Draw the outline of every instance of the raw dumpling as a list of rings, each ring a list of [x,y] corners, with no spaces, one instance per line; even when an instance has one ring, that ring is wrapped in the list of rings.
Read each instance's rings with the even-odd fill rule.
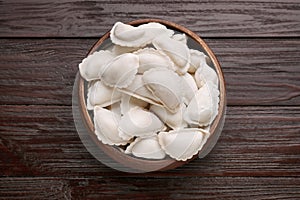
[[[116,44],[123,46],[130,47],[142,47],[152,42],[153,38],[159,35],[165,34],[169,36],[174,35],[174,31],[167,29],[165,26],[158,23],[150,23],[141,25],[137,27],[125,24],[121,22],[117,22],[113,27],[110,34],[110,37],[113,43]]]
[[[183,99],[185,104],[188,105],[189,103],[195,95],[196,91],[197,93],[198,88],[196,83],[195,80],[191,74],[187,73],[179,77],[183,78],[182,79],[182,85],[184,93],[184,99]]]
[[[84,79],[88,81],[95,80],[100,78],[100,73],[103,67],[112,60],[115,56],[109,51],[105,50],[100,50],[102,51],[97,51],[82,60],[82,61],[79,65],[79,70],[81,75]]]
[[[125,114],[131,109],[137,106],[143,108],[144,108],[148,106],[148,103],[142,100],[126,94],[125,93],[123,94],[122,95],[120,107],[121,108],[121,112],[123,115]]]
[[[152,42],[155,48],[165,53],[174,62],[176,69],[175,69],[177,73],[181,74],[185,74],[187,71],[189,67],[190,61],[190,53],[189,49],[186,44],[166,36],[167,35],[162,35],[162,36],[155,38]]]
[[[183,120],[183,114],[186,108],[186,107],[183,103],[180,107],[180,108],[176,113],[172,113],[163,107],[159,106],[153,105],[150,106],[150,111],[157,115],[160,119],[170,127],[173,129],[180,129],[186,127],[187,127],[187,123]]]
[[[126,87],[132,82],[135,77],[136,73],[137,75],[137,70],[139,66],[139,59],[137,55],[130,53],[125,53],[115,58],[109,63],[104,67],[102,68],[100,77],[104,84],[111,87],[115,87],[122,88]]]
[[[180,105],[182,101],[182,88],[181,79],[178,74],[177,75],[174,71],[164,68],[156,68],[149,70],[144,73],[142,78],[145,85],[152,93],[155,97],[157,97],[170,112],[175,113],[177,112],[180,107]]]
[[[143,137],[152,136],[156,134],[158,132],[164,129],[165,127],[164,125],[158,117],[152,113],[139,107],[135,107],[131,109],[123,116],[122,115],[119,125],[119,133],[120,137],[126,140],[128,140],[136,136],[137,137]]]
[[[126,47],[118,45],[113,45],[111,52],[112,50],[112,54],[115,54],[113,55],[118,56],[125,53],[131,53],[138,50],[140,48],[136,47]]]
[[[99,105],[97,106],[104,107],[108,106],[118,101],[120,101],[121,97],[121,93],[118,90],[111,87],[105,85],[99,80],[100,81],[95,81],[91,83],[88,89],[87,100],[87,109],[89,110],[93,110],[94,106]]]
[[[143,73],[148,70],[152,68],[156,68],[159,67],[172,69],[174,68],[174,64],[170,59],[169,57],[164,54],[160,53],[159,51],[152,48],[145,48],[135,52],[134,53],[139,56],[139,64],[138,73],[142,74]]]
[[[100,141],[105,144],[114,145],[124,145],[128,143],[128,140],[122,138],[118,135],[119,117],[109,110],[103,108],[98,106],[96,106],[94,110],[94,117],[95,133]]]
[[[119,89],[121,92],[137,98],[147,102],[151,104],[160,105],[162,105],[159,99],[153,96],[152,94],[146,87],[142,80],[142,75],[137,74],[134,79],[133,81],[128,87]]]
[[[188,72],[193,73],[195,73],[196,70],[205,64],[206,64],[206,56],[203,52],[197,51],[199,50],[190,49],[190,53],[191,57],[190,65],[188,71]]]
[[[157,135],[153,135],[155,136],[144,138],[136,138],[134,142],[133,142],[126,148],[125,153],[128,154],[132,154],[137,157],[140,157],[150,159],[163,159],[166,155],[164,151],[162,149],[159,143],[158,144],[158,139]]]
[[[188,129],[184,129],[166,132],[160,132],[158,135],[159,143],[164,151],[171,157],[177,160],[181,161],[185,161],[191,158],[198,153],[206,142],[209,136],[209,132],[204,131],[203,129],[189,128]]]
[[[215,71],[209,66],[205,63],[205,64],[197,69],[194,76],[196,81],[197,85],[199,88],[203,86],[206,82],[210,82],[217,87],[218,87],[219,82],[218,77]]]
[[[187,38],[186,34],[182,33],[184,34],[174,34],[172,37],[172,39],[179,41],[185,44],[187,44]]]
[[[210,124],[214,119],[218,113],[219,93],[218,89],[211,83],[207,82],[197,91],[194,97],[189,104],[184,114],[184,119],[188,124],[202,126],[206,126]]]

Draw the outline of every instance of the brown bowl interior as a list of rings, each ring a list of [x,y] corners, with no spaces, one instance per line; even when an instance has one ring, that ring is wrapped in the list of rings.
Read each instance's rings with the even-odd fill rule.
[[[112,159],[112,162],[115,162],[120,165],[124,166],[124,168],[132,169],[132,171],[143,172],[172,169],[180,166],[198,157],[203,157],[207,155],[211,150],[215,144],[220,134],[223,127],[226,106],[225,89],[225,83],[222,71],[218,62],[215,56],[205,42],[201,38],[191,31],[181,26],[171,22],[163,20],[155,19],[143,19],[130,22],[129,24],[136,26],[142,24],[150,22],[157,22],[163,24],[169,28],[184,33],[188,36],[195,40],[206,52],[211,59],[217,73],[220,83],[219,87],[220,93],[219,114],[218,115],[212,124],[210,129],[211,135],[206,143],[200,152],[191,159],[185,162],[181,161],[177,161],[173,159],[169,158],[162,160],[154,160],[140,159],[126,154],[122,152],[116,148],[112,146],[106,145],[99,141],[94,133],[94,127],[93,122],[86,108],[85,97],[86,99],[85,93],[84,80],[81,76],[77,79],[78,83],[78,96],[79,108],[81,119],[85,125],[87,129],[88,135],[91,139],[108,157]],[[89,51],[88,55],[92,53],[97,50],[104,41],[109,38],[110,33],[108,32],[100,38]]]

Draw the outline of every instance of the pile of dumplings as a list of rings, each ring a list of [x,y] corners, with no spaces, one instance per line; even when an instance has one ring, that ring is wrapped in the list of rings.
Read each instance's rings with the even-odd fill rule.
[[[111,47],[104,50],[97,51],[82,60],[79,66],[80,74],[88,82],[87,103],[87,110],[93,110],[95,133],[98,139],[104,144],[116,146],[125,153],[143,159],[163,159],[168,156],[179,161],[185,161],[191,158],[199,152],[210,136],[209,127],[218,113],[219,102],[218,77],[215,71],[207,64],[209,59],[205,54],[197,50],[190,49],[187,44],[187,38],[185,34],[178,34],[159,23],[152,22],[135,27],[117,21],[110,32]]]

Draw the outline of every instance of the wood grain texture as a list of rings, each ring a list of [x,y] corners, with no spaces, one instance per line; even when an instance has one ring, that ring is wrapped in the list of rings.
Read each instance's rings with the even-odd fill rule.
[[[142,177],[161,176],[176,176],[181,177],[210,176],[287,176],[300,177],[300,107],[229,107],[223,132],[215,148],[206,158],[193,161],[188,164],[174,170],[137,175],[118,172],[105,166],[92,157],[81,143],[73,123],[71,107],[67,106],[0,106],[0,176],[51,176],[56,177],[87,176],[138,176]]]
[[[18,39],[14,40],[1,40],[1,44],[0,67],[0,89],[1,95],[0,99],[1,104],[46,104],[71,105],[72,97],[72,89],[76,74],[78,70],[78,65],[85,56],[90,48],[96,40],[95,39],[89,40],[34,40],[23,40]]]
[[[25,1],[9,1],[5,0],[0,2],[0,37],[83,37],[98,36],[103,34],[109,30],[116,21],[122,21],[127,22],[138,19],[145,18],[159,18],[172,21],[182,25],[199,34],[204,37],[238,37],[257,36],[270,37],[300,36],[300,6],[298,0],[278,0],[274,1],[270,0],[259,1],[255,0],[238,0],[229,2],[224,0],[208,1],[187,0],[147,1],[125,1],[116,0],[110,1],[106,0],[96,1],[69,0],[48,2],[44,1],[29,0]]]
[[[300,5],[299,0],[239,0],[229,1],[223,0],[203,1],[191,0],[139,1],[101,0],[97,1],[71,0],[52,1],[20,0],[14,1],[2,0],[0,4],[0,200],[31,199],[215,199],[300,199]],[[179,168],[164,172],[155,172],[144,174],[131,174],[119,172],[107,167],[98,161],[86,150],[77,134],[73,121],[71,102],[72,87],[79,63],[85,56],[92,45],[118,21],[127,22],[143,18],[159,18],[177,23],[195,32],[203,38],[213,50],[220,62],[227,84],[227,99],[229,104],[225,126],[219,141],[211,153],[203,159],[197,159]]]
[[[207,39],[206,41],[216,55],[219,60],[224,73],[227,86],[227,97],[229,105],[300,105],[300,39]],[[0,42],[0,94],[0,104],[31,104],[54,105],[71,105],[71,97],[74,79],[78,69],[78,65],[85,56],[89,49],[97,40],[95,39],[66,39],[62,40],[58,39],[29,39],[25,40],[17,39],[2,39]]]
[[[192,177],[188,178],[176,177],[148,177],[147,179],[138,177],[104,177],[82,178],[33,178],[4,178],[0,179],[0,199],[6,200],[15,199],[100,199],[142,199],[144,200],[157,199],[241,199],[249,200],[256,199],[276,199],[280,200],[285,199],[300,199],[300,179],[275,177],[271,178],[251,177]]]
[[[71,199],[71,196],[69,186],[69,181],[50,178],[0,178],[0,199],[7,200],[26,199],[30,200],[37,199]]]

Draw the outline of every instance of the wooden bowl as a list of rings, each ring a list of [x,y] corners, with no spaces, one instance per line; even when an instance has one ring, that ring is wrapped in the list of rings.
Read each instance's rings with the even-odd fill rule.
[[[75,124],[79,135],[83,143],[91,154],[104,164],[121,171],[138,173],[145,172],[166,170],[176,168],[198,157],[201,158],[205,157],[212,149],[215,145],[223,127],[225,116],[226,105],[225,82],[221,68],[215,56],[211,50],[201,38],[191,31],[179,25],[168,21],[157,19],[142,19],[128,23],[135,26],[151,22],[157,22],[162,24],[173,30],[184,33],[192,39],[188,45],[194,49],[199,49],[208,55],[211,60],[210,66],[216,70],[219,80],[220,101],[218,114],[212,124],[210,129],[211,135],[204,146],[197,155],[187,161],[177,161],[168,157],[168,158],[161,160],[152,160],[137,158],[123,153],[120,149],[113,146],[106,145],[99,141],[94,133],[94,127],[91,115],[86,107],[86,84],[84,79],[78,73],[75,81],[73,93],[73,112]],[[95,51],[103,48],[109,39],[110,33],[108,32],[100,38],[89,51],[88,55]]]

